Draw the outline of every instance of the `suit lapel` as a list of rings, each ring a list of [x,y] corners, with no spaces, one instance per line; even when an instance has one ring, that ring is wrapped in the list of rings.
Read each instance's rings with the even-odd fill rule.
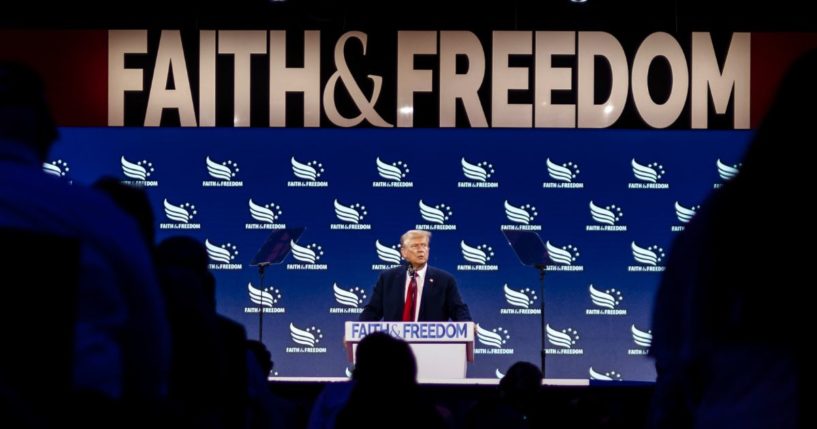
[[[418,314],[418,321],[423,320],[427,320],[426,309],[428,308],[427,304],[431,298],[430,297],[432,293],[431,289],[435,283],[433,271],[429,265],[426,270],[425,278],[423,281],[423,290],[420,305],[420,310]]]
[[[406,277],[407,267],[402,267],[397,273],[397,277],[393,283],[395,286],[394,291],[392,294],[392,298],[396,304],[394,308],[398,309],[398,313],[394,316],[398,318],[394,320],[401,320],[402,316],[402,310],[404,305],[405,299],[405,293]]]

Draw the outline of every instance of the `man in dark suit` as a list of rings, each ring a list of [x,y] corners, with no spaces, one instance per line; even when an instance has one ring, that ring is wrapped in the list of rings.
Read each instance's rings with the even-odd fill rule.
[[[469,310],[462,300],[455,281],[450,273],[428,266],[430,231],[410,230],[401,236],[401,254],[408,264],[387,270],[380,274],[371,299],[359,317],[360,321],[375,321],[379,320],[396,321],[472,321]]]

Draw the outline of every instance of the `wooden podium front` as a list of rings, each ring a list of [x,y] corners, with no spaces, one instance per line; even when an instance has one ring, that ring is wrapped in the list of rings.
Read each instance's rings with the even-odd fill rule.
[[[474,343],[474,322],[369,322],[347,321],[345,325],[344,342],[348,360],[354,363],[357,344],[369,333],[382,331],[388,333],[409,343],[414,353],[418,369],[418,379],[462,379],[466,377],[466,363],[474,361],[473,347]]]

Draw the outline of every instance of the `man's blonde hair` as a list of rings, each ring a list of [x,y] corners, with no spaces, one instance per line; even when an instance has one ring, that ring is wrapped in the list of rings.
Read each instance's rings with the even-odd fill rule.
[[[426,237],[430,243],[431,236],[431,232],[423,230],[409,230],[402,235],[400,241],[401,246],[410,238],[419,236]]]

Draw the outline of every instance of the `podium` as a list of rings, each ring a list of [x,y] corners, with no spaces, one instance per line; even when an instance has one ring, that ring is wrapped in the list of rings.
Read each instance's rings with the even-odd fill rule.
[[[345,325],[344,336],[344,344],[349,361],[354,363],[355,353],[357,345],[364,337],[370,333],[382,331],[408,342],[416,358],[419,379],[433,380],[462,379],[466,377],[466,363],[474,361],[474,322],[389,322],[385,321],[371,322],[347,321]]]

